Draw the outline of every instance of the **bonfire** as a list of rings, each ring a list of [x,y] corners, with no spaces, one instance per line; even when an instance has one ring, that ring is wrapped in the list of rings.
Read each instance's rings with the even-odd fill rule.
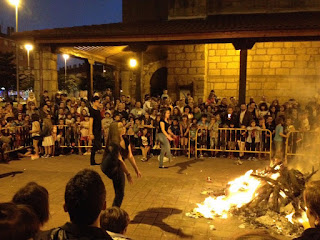
[[[228,183],[226,189],[224,189],[224,194],[216,196],[210,196],[205,199],[203,203],[197,205],[193,212],[187,214],[187,216],[194,217],[202,217],[210,219],[219,218],[227,218],[233,215],[239,216],[248,225],[259,227],[264,227],[275,230],[278,233],[289,236],[295,236],[300,234],[303,230],[303,224],[307,223],[305,211],[306,210],[303,199],[303,192],[306,184],[316,172],[313,168],[311,173],[304,175],[299,171],[295,169],[289,169],[281,164],[279,164],[261,171],[256,171],[250,170],[243,175]]]

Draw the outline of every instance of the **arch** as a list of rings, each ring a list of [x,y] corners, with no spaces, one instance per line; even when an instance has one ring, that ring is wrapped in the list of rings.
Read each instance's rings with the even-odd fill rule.
[[[153,74],[150,81],[150,95],[155,97],[159,95],[161,96],[163,92],[164,89],[167,89],[167,79],[168,71],[167,67],[163,67],[161,68],[160,68],[156,71]]]

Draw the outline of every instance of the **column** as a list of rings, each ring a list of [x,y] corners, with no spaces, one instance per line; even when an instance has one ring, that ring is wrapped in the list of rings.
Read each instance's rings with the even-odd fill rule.
[[[90,76],[90,90],[88,94],[89,95],[88,97],[90,98],[87,98],[91,100],[93,96],[93,76],[94,70],[93,66],[95,62],[94,60],[90,59],[88,59],[88,63],[90,64],[90,70],[89,68]]]
[[[239,104],[247,103],[246,102],[246,87],[247,69],[247,49],[241,49],[240,52],[240,67],[239,86]]]
[[[120,69],[117,65],[114,70],[115,86],[114,91],[114,95],[116,99],[120,98]]]
[[[138,67],[136,71],[136,101],[140,101],[141,103],[141,80],[143,68],[144,61],[143,60],[143,52],[138,52],[137,55]]]

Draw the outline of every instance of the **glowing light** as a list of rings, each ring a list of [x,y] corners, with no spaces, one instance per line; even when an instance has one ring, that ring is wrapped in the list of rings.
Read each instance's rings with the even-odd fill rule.
[[[20,2],[20,0],[9,0],[9,3],[15,6],[19,6]]]
[[[290,214],[286,215],[285,219],[286,217],[290,223],[294,224],[293,219],[294,212],[293,212]]]
[[[137,60],[133,58],[129,59],[129,65],[131,68],[135,68],[137,65]]]
[[[71,57],[67,54],[64,54],[62,55],[65,60],[65,61],[69,59]]]
[[[33,50],[33,45],[29,44],[25,44],[24,46],[27,51],[29,51]]]

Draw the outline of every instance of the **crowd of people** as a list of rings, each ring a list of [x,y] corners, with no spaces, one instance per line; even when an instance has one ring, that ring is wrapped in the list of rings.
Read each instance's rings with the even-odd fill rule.
[[[11,202],[4,203],[0,203],[0,239],[11,240],[60,240],[79,239],[111,240],[130,239],[125,236],[131,218],[125,210],[115,206],[107,208],[105,186],[99,174],[93,170],[86,169],[79,172],[69,180],[66,186],[64,196],[64,209],[69,215],[70,221],[63,225],[49,230],[43,231],[43,226],[49,219],[49,194],[46,188],[34,182],[29,183],[16,192]],[[306,205],[306,211],[310,226],[297,240],[301,240],[320,239],[320,211],[319,207],[320,195],[320,181],[313,181],[308,184],[304,193],[304,197]],[[231,239],[278,239],[273,237],[267,232],[258,232],[254,231]]]
[[[290,99],[286,102],[280,104],[278,100],[269,101],[264,97],[257,99],[250,98],[249,104],[239,104],[234,97],[219,99],[213,89],[206,101],[199,97],[196,102],[190,94],[174,102],[170,98],[166,89],[161,96],[155,97],[146,96],[142,103],[129,96],[122,95],[119,99],[115,99],[110,89],[99,95],[97,109],[101,112],[102,142],[105,144],[111,122],[121,122],[126,129],[125,134],[133,148],[134,154],[138,152],[142,154],[141,161],[147,161],[160,146],[157,135],[160,131],[161,109],[170,109],[170,115],[168,119],[170,133],[170,145],[174,155],[182,155],[195,154],[195,147],[212,150],[210,152],[200,151],[199,158],[206,154],[208,157],[223,156],[235,157],[253,160],[264,155],[248,153],[244,150],[265,152],[270,150],[270,138],[273,142],[272,151],[280,159],[283,155],[284,143],[290,131],[314,131],[319,130],[319,100],[315,98],[303,107],[294,99]],[[48,97],[48,92],[44,90],[39,103],[32,92],[25,105],[19,104],[15,108],[11,102],[0,108],[1,124],[1,132],[0,141],[2,145],[2,158],[7,159],[3,154],[7,149],[15,149],[31,145],[26,155],[31,155],[33,159],[41,157],[50,157],[73,153],[91,155],[92,138],[90,136],[90,112],[93,105],[85,98],[77,98],[58,93],[52,98]],[[224,131],[219,128],[230,128]],[[228,154],[223,150],[228,150]]]

